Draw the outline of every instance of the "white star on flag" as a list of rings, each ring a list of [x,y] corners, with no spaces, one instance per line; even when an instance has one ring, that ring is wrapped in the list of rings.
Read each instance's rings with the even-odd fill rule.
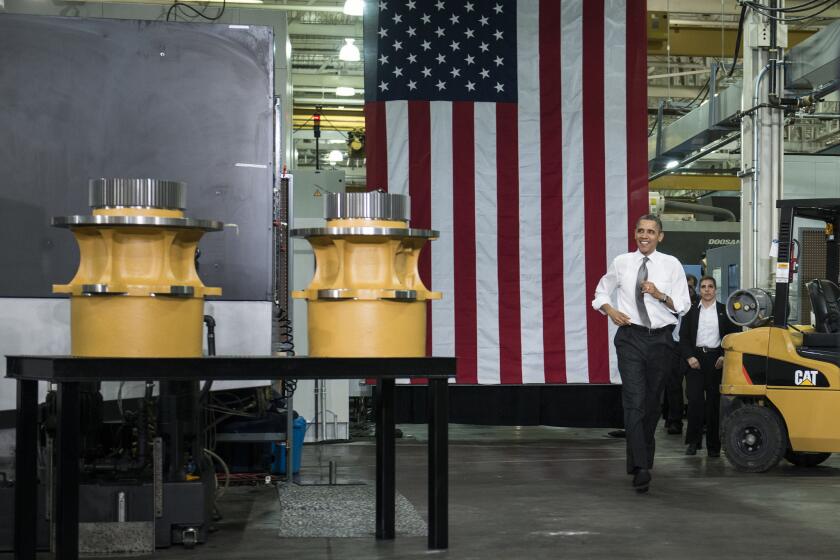
[[[468,2],[465,4],[465,8],[466,12],[472,12],[474,8],[474,4],[470,2]]]
[[[489,77],[489,71],[483,68],[481,69],[480,75],[485,79]]]
[[[411,80],[407,83],[407,87],[412,91],[416,89],[416,82],[412,80]]]
[[[416,4],[415,0],[409,0],[406,5],[409,11],[415,9],[416,5]]]
[[[423,70],[421,72],[424,76],[425,77],[430,77],[431,73],[431,69],[427,67],[424,66]]]
[[[383,1],[380,1],[378,5],[379,5],[379,9],[380,11],[384,11],[387,10],[387,3]]]
[[[408,36],[413,37],[416,35],[416,29],[412,27],[409,27],[406,32]]]
[[[431,49],[431,44],[428,40],[424,40],[421,44],[421,47],[426,51]]]
[[[380,28],[378,32],[378,33],[381,39],[382,38],[387,37],[387,29],[383,28]]]
[[[503,32],[499,30],[496,30],[495,34],[494,32],[494,35],[497,40],[501,40],[503,36]]]
[[[453,67],[450,72],[453,78],[458,77],[460,77],[460,70],[454,67]]]
[[[424,24],[429,24],[431,19],[429,15],[424,13],[422,17],[420,18]]]
[[[489,45],[486,43],[482,42],[479,46],[479,49],[483,52],[487,52],[489,49]]]
[[[444,81],[439,80],[436,86],[439,90],[443,90],[446,86]]]
[[[394,23],[401,23],[402,19],[402,15],[400,14],[394,14],[393,19]]]
[[[438,1],[435,5],[439,11],[444,9],[445,7],[445,5],[443,1],[442,0],[438,0]]]
[[[439,38],[445,35],[445,31],[443,28],[439,27],[435,30],[435,32]]]
[[[388,90],[388,83],[383,81],[382,81],[378,86],[380,90],[384,92],[384,91]]]
[[[444,54],[441,53],[440,52],[436,58],[436,59],[439,64],[444,64],[446,59]]]
[[[402,75],[402,69],[399,67],[395,67],[393,71],[395,77],[401,77]]]
[[[496,11],[496,14],[500,14],[503,12],[503,8],[502,5],[498,4],[496,4],[493,9]]]
[[[450,18],[451,24],[454,25],[458,23],[459,23],[459,16],[455,14],[453,14]]]
[[[482,16],[479,20],[480,24],[483,26],[484,26],[488,25],[489,19],[488,17],[484,16]]]
[[[460,49],[459,43],[454,41],[451,42],[450,46],[453,51],[456,51]]]
[[[393,48],[398,51],[399,50],[401,50],[402,46],[402,42],[400,41],[395,41],[393,44]]]
[[[410,54],[407,58],[408,62],[411,63],[416,63],[417,59],[417,55],[415,54]]]
[[[494,60],[494,62],[497,66],[501,66],[503,64],[503,60],[501,57],[497,56]]]
[[[475,87],[475,85],[473,82],[469,81],[466,83],[466,87],[468,91],[474,91]]]
[[[474,32],[473,30],[468,28],[468,29],[465,30],[465,35],[470,39],[474,37]]]
[[[383,54],[384,55],[380,55],[379,60],[378,58],[380,64],[383,65],[384,65],[388,63],[388,56]]]
[[[471,65],[474,64],[474,57],[471,55],[467,55],[467,58],[466,56],[465,61],[467,65]]]

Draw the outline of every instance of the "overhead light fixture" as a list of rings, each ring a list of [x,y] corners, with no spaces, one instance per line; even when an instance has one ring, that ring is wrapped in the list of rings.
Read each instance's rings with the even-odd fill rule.
[[[679,162],[676,160],[670,160],[666,163],[665,168],[668,169],[672,169],[678,166]]]
[[[343,161],[343,155],[341,151],[337,150],[331,150],[328,155],[328,160],[331,165],[335,165]]]
[[[356,93],[356,89],[352,87],[346,86],[338,86],[335,90],[335,96],[345,97],[354,96]]]
[[[364,4],[363,0],[346,0],[344,4],[343,11],[344,15],[357,16],[362,16],[364,9]]]
[[[342,46],[339,54],[339,59],[343,61],[353,62],[360,61],[360,52],[358,48],[354,43],[355,39],[351,38],[345,38],[346,44]]]

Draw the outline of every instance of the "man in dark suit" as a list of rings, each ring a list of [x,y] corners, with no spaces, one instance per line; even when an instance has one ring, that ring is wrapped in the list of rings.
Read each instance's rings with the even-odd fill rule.
[[[679,322],[674,331],[674,339],[676,343],[673,349],[672,367],[666,376],[665,385],[665,391],[662,408],[663,416],[667,433],[673,435],[682,435],[684,412],[684,393],[683,380],[688,366],[682,357],[679,346]],[[690,274],[686,274],[687,284],[692,307],[699,303],[699,296],[696,291],[697,283],[697,278]]]
[[[721,347],[721,341],[724,336],[739,330],[727,317],[724,305],[716,301],[716,282],[713,277],[705,276],[700,280],[700,301],[683,317],[680,332],[680,349],[682,358],[689,366],[686,376],[686,389],[688,404],[688,424],[686,432],[686,455],[695,455],[701,446],[704,422],[706,426],[706,444],[709,457],[720,457],[719,419],[720,407],[720,387],[723,363],[723,351]]]

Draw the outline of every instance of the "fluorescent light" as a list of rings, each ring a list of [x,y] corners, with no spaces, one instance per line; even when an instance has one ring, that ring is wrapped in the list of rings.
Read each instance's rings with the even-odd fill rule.
[[[328,159],[329,163],[334,165],[343,161],[343,155],[341,151],[337,150],[333,150],[329,152]]]
[[[672,169],[678,166],[679,162],[676,160],[670,160],[666,163],[665,168],[668,169]]]
[[[338,86],[335,91],[335,95],[338,96],[344,97],[355,96],[356,92],[355,88],[347,86]]]
[[[363,0],[346,0],[344,4],[343,11],[344,14],[352,16],[362,16],[364,9],[364,4]]]
[[[343,61],[352,61],[350,62],[360,61],[360,52],[357,46],[354,45],[355,39],[351,38],[345,38],[346,44],[340,48],[339,59]]]

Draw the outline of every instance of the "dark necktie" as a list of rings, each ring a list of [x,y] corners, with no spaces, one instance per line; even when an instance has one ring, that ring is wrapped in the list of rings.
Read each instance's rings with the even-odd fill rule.
[[[647,281],[648,275],[647,263],[649,259],[648,257],[644,257],[641,265],[638,270],[637,277],[636,300],[636,304],[639,315],[644,326],[650,328],[651,324],[645,304],[644,299],[644,294],[641,290],[641,284],[646,281]]]

